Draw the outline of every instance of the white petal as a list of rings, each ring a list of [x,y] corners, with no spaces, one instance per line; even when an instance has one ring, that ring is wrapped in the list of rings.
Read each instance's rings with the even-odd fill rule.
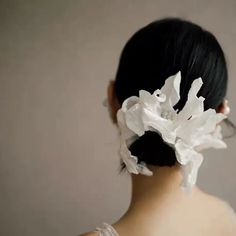
[[[165,103],[164,106],[167,110],[172,110],[172,107],[179,101],[180,97],[179,93],[180,89],[181,76],[181,72],[179,71],[178,73],[174,75],[169,77],[165,80],[165,84],[164,85],[161,89],[161,92],[166,95],[167,99],[168,98]]]
[[[139,103],[139,98],[136,96],[132,96],[128,98],[123,102],[121,109],[124,113],[134,105],[138,103]]]
[[[161,90],[157,89],[158,90],[154,91],[153,95],[156,96],[157,100],[161,103],[165,102],[166,100],[166,95],[161,92]]]
[[[124,141],[121,145],[120,150],[120,154],[123,161],[124,162],[129,173],[138,174],[140,174],[139,173],[144,175],[151,176],[153,175],[153,172],[148,169],[145,163],[139,163],[138,165],[138,159],[137,157],[132,155],[127,146]]]
[[[143,135],[145,131],[143,122],[141,116],[141,109],[140,104],[135,104],[126,112],[125,117],[126,123],[128,128],[134,132],[136,134],[140,136],[142,136]]]
[[[146,164],[144,162],[140,162],[142,163],[138,164],[138,169],[139,173],[147,176],[152,176],[153,174],[153,172],[147,168]]]
[[[207,134],[203,136],[202,137],[195,140],[194,146],[196,151],[198,151],[198,152],[208,148],[217,148],[215,149],[223,148],[227,148],[227,147],[226,143],[222,140],[221,126],[219,125],[217,125],[215,129],[215,131],[210,134]]]
[[[208,109],[208,110],[200,114],[192,116],[188,121],[187,119],[184,123],[183,120],[177,129],[177,136],[184,140],[184,141],[190,145],[194,145],[195,142],[201,139],[202,136],[210,133],[213,132],[216,126],[225,116],[222,114],[216,114],[215,110],[213,109]]]
[[[172,122],[173,121],[169,120],[163,118],[158,115],[154,114],[149,111],[144,109],[142,113],[142,118],[143,122],[145,125],[145,129],[146,131],[151,129],[152,131],[154,130],[159,133],[162,137],[164,141],[174,144],[176,136],[175,134],[175,130],[172,130],[170,129]]]
[[[225,142],[219,139],[213,138],[212,139],[212,135],[206,135],[200,139],[198,143],[194,144],[195,148],[195,150],[199,152],[200,151],[204,150],[205,149],[212,148],[219,149],[223,148],[227,148],[227,146]]]
[[[135,96],[131,96],[133,97],[128,98],[123,102],[121,110],[123,113],[123,119],[119,113],[119,117],[123,124],[124,122],[125,124],[131,131],[140,136],[144,134],[144,129],[142,121],[140,115],[140,110],[141,108],[139,102],[139,98]]]
[[[182,139],[178,139],[176,143],[175,144],[175,151],[177,160],[181,165],[185,165],[191,160],[192,156],[196,155],[196,151],[191,147],[182,141]]]
[[[217,125],[216,126],[216,127],[213,133],[212,132],[213,137],[220,139],[222,139],[223,138],[222,133],[222,128],[219,124]]]
[[[128,149],[125,143],[121,144],[120,150],[120,154],[122,159],[125,164],[128,171],[130,173],[138,174],[139,173],[137,169],[137,157],[131,155],[131,153]]]
[[[140,99],[140,103],[142,107],[151,111],[152,112],[160,114],[161,110],[160,102],[158,97],[154,94],[151,95],[148,91],[142,90],[140,90],[139,93]]]
[[[121,139],[125,140],[129,139],[133,136],[134,136],[135,133],[132,131],[127,127],[123,111],[120,108],[117,113],[117,117],[118,127],[120,131]]]
[[[196,182],[198,173],[198,170],[200,166],[201,165],[203,160],[203,156],[201,154],[197,153],[191,157],[191,161],[190,161],[185,165],[182,166],[182,170],[183,178],[181,185],[183,189],[187,192],[191,192],[190,191],[192,187]]]
[[[215,113],[217,112],[213,109],[208,109],[205,113],[204,111],[203,117],[201,117],[200,121],[200,125],[202,125],[202,130],[204,134],[206,134],[214,131],[217,124],[219,124],[222,120],[226,118],[226,116],[224,114],[220,113]],[[209,110],[209,114],[210,113],[207,118],[205,116],[205,123],[204,120],[204,116]]]
[[[204,99],[203,97],[197,97],[197,94],[201,87],[203,83],[201,78],[197,78],[199,79],[195,79],[192,84],[188,94],[188,98],[185,105],[182,110],[178,113],[178,119],[181,121],[186,120],[192,116],[195,115],[202,113],[204,111],[204,107],[203,103]]]

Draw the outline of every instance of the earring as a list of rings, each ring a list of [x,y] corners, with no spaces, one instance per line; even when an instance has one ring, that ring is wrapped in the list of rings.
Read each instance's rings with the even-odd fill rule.
[[[230,113],[230,107],[228,105],[228,100],[226,99],[225,98],[224,103],[225,107],[224,114],[227,115]]]

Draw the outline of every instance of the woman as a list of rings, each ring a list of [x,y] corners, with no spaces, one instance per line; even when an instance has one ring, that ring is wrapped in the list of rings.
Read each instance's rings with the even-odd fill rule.
[[[167,129],[165,125],[167,121],[172,124],[177,120],[186,122],[181,126],[182,133],[177,129],[179,133],[173,140],[183,141],[186,136],[188,140],[195,136],[195,130],[200,130],[204,132],[215,122],[207,122],[208,118],[220,122],[225,118],[223,114],[227,115],[229,111],[225,97],[228,82],[226,61],[222,50],[217,40],[211,33],[192,23],[184,20],[173,18],[168,18],[153,22],[137,31],[127,42],[122,52],[115,81],[110,82],[108,89],[108,102],[110,114],[113,122],[117,124],[121,130],[121,149],[122,169],[128,169],[132,177],[132,196],[130,205],[127,211],[118,221],[111,225],[105,223],[102,227],[83,236],[102,235],[140,236],[197,235],[213,235],[236,236],[236,217],[231,207],[225,202],[200,190],[195,184],[197,175],[197,170],[201,163],[202,154],[198,153],[199,149],[192,149],[186,156],[186,146],[182,149],[176,143],[169,141],[176,133],[172,133],[173,128]],[[177,113],[183,111],[186,105],[191,112],[196,112],[194,100],[191,100],[191,92],[199,108],[202,104],[204,109],[201,114],[211,113],[212,117],[207,118],[199,129],[195,129],[197,122],[191,123],[197,116],[193,114],[184,120],[183,115],[179,117]],[[178,97],[177,102],[173,105],[174,110],[169,110],[175,118],[168,118],[168,114],[158,117],[149,105],[155,103],[155,108],[161,109],[167,94],[170,88],[172,92],[168,95]],[[209,132],[206,136],[199,138],[192,138],[191,142],[202,142],[200,146],[204,149],[208,145],[217,148],[225,147],[218,133],[217,140],[215,134]],[[125,129],[137,134],[134,139],[126,139],[122,135],[122,127],[125,123]],[[190,194],[183,190],[180,185],[191,192]],[[127,115],[129,108],[133,113]],[[216,123],[214,132],[219,125]],[[146,127],[140,132],[141,126]],[[191,164],[187,164],[186,157]],[[140,89],[145,91],[140,93]]]

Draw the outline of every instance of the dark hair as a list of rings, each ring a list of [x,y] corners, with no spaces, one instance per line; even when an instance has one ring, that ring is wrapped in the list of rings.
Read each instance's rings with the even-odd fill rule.
[[[181,110],[185,104],[190,87],[192,83],[196,78],[201,77],[203,81],[203,85],[197,95],[205,97],[204,106],[204,110],[210,108],[217,109],[223,101],[226,95],[228,76],[226,62],[223,50],[213,34],[205,30],[196,24],[188,21],[176,18],[166,18],[164,19],[155,21],[138,30],[128,41],[125,45],[122,51],[115,80],[115,93],[120,104],[127,98],[134,95],[138,96],[139,90],[143,89],[152,93],[157,89],[163,86],[166,78],[181,71],[182,80],[180,86],[180,94],[181,98],[174,108]],[[129,148],[132,154],[138,157],[138,162],[143,161],[148,164],[160,166],[171,166],[175,165],[176,161],[174,150],[163,141],[159,134],[149,131],[133,143]]]

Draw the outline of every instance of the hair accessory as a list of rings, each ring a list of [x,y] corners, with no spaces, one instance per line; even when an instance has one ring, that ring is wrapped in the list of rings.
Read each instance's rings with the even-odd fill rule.
[[[180,91],[181,74],[180,71],[175,75],[171,76],[166,79],[163,87],[157,90],[152,94],[144,90],[139,90],[139,97],[135,96],[131,96],[124,101],[121,108],[117,113],[118,126],[120,131],[120,152],[121,158],[125,164],[128,172],[135,174],[141,174],[149,176],[153,175],[144,162],[138,163],[138,158],[132,155],[129,149],[130,145],[147,131],[153,131],[159,133],[165,143],[172,147],[175,150],[176,158],[182,169],[183,179],[181,184],[182,188],[188,192],[196,182],[198,170],[203,160],[203,155],[199,152],[208,148],[227,148],[226,144],[222,139],[220,122],[227,117],[226,114],[218,113],[213,109],[209,109],[205,111],[203,103],[205,98],[201,96],[197,98],[197,94],[203,83],[201,78],[195,79],[192,84],[188,94],[188,98],[185,105],[181,111],[176,110],[172,107],[180,100],[179,90]]]

